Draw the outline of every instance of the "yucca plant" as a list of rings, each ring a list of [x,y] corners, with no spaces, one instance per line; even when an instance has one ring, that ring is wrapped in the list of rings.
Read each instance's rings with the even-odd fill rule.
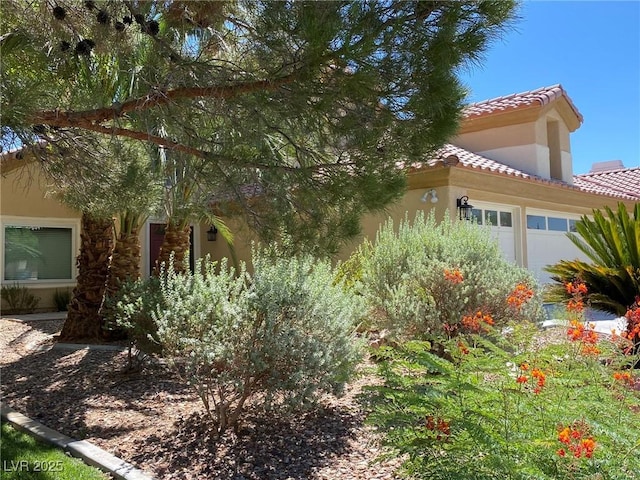
[[[620,315],[624,315],[629,307],[640,294],[640,203],[636,203],[632,216],[623,203],[619,203],[616,212],[605,206],[604,211],[594,210],[593,221],[584,215],[576,225],[577,233],[569,233],[568,237],[592,262],[576,260],[563,260],[547,269],[552,275],[552,279],[558,283],[549,289],[547,297],[548,301],[566,301],[570,296],[563,285],[578,279],[585,283],[588,289],[587,300],[592,307]]]

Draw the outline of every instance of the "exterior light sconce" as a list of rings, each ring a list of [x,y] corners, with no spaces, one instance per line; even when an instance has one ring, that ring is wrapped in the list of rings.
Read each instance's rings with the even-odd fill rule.
[[[215,241],[217,240],[217,236],[218,230],[213,224],[207,232],[207,240],[211,242]]]
[[[437,203],[438,199],[437,194],[435,189],[431,189],[427,191],[426,191],[421,198],[421,202],[426,203],[429,197],[430,195],[431,197],[431,203]]]
[[[473,205],[469,205],[468,200],[469,200],[468,196],[463,196],[457,199],[456,203],[459,214],[459,219],[469,221],[472,219],[472,213]]]

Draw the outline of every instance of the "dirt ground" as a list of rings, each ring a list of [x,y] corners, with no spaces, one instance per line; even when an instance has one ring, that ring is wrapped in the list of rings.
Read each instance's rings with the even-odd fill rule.
[[[216,437],[204,415],[204,409],[194,392],[176,378],[172,372],[157,364],[140,374],[123,374],[127,352],[114,351],[53,349],[53,336],[60,331],[62,320],[38,320],[22,323],[8,319],[0,319],[0,384],[3,402],[20,412],[54,429],[74,438],[87,440],[160,479],[261,479],[381,480],[394,479],[399,462],[397,458],[379,461],[383,450],[375,433],[364,422],[365,413],[359,397],[363,386],[378,381],[372,374],[365,374],[348,386],[345,397],[324,397],[318,409],[295,415],[248,415],[239,433]]]

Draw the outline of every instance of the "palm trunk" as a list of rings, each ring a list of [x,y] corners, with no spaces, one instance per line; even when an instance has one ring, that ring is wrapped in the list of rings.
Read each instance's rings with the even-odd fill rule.
[[[113,252],[107,283],[105,294],[106,299],[115,296],[124,282],[138,280],[140,277],[140,270],[141,250],[137,227],[130,232],[121,231],[117,238]],[[113,311],[107,301],[101,311],[101,315],[108,323],[108,331],[104,335],[111,340],[119,340],[127,337],[126,330],[114,324]]]
[[[174,254],[173,264],[174,270],[179,273],[183,273],[189,270],[189,260],[188,255],[190,247],[190,226],[182,227],[169,222],[166,227],[165,235],[154,271],[157,275],[160,272],[162,264],[169,265],[170,258],[172,253]]]
[[[69,305],[67,317],[60,336],[61,341],[94,340],[102,337],[104,332],[104,321],[100,313],[104,299],[109,269],[109,265],[113,248],[113,223],[111,219],[95,218],[85,211],[82,216],[80,253],[77,260],[78,271],[77,284],[73,291],[72,298]]]
[[[107,285],[107,295],[112,296],[118,291],[120,284],[129,280],[136,280],[140,278],[140,272],[141,250],[138,232],[139,230],[135,229],[130,232],[121,232],[116,241],[110,268],[108,284]]]

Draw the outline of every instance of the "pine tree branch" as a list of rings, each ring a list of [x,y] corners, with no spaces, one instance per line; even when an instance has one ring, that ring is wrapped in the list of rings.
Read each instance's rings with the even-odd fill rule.
[[[131,130],[119,127],[102,125],[90,122],[76,122],[77,124],[72,126],[79,128],[96,132],[107,135],[113,135],[153,143],[169,149],[192,155],[198,158],[207,159],[212,159],[215,155],[209,152],[185,145],[160,136],[150,134],[146,132]],[[266,170],[272,170],[276,169],[284,171],[297,172],[308,170],[319,172],[326,169],[345,168],[351,168],[356,165],[352,162],[323,163],[304,167],[298,167],[287,165],[271,165],[259,163],[243,163],[244,167]]]
[[[106,121],[116,119],[130,112],[149,110],[156,107],[168,104],[179,99],[209,98],[228,99],[244,94],[260,91],[270,91],[292,82],[296,79],[298,71],[273,80],[263,80],[224,86],[186,87],[165,91],[156,91],[145,96],[122,103],[114,103],[110,107],[81,111],[73,111],[47,110],[34,113],[30,118],[30,123],[61,127],[74,127],[85,128],[89,123]]]
[[[111,126],[107,126],[90,122],[80,122],[76,121],[72,126],[78,128],[92,131],[108,135],[114,135],[153,143],[167,148],[185,153],[201,158],[209,158],[210,154],[208,152],[201,150],[155,135],[150,134],[146,132],[131,130],[119,127]]]

